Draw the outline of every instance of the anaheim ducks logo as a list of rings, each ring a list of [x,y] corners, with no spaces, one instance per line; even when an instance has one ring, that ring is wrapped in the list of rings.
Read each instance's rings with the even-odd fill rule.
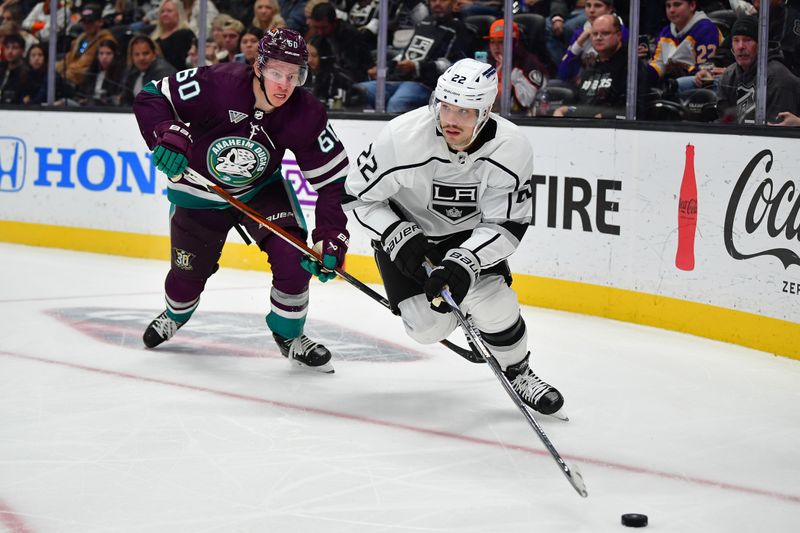
[[[215,141],[209,146],[207,159],[209,169],[219,181],[234,186],[241,186],[248,185],[262,175],[266,168],[270,158],[268,150],[258,142],[242,137],[225,137]]]

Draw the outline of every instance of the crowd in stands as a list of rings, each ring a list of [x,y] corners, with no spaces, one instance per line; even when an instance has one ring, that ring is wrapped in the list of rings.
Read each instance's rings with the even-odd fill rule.
[[[389,0],[385,110],[398,114],[428,103],[436,79],[450,64],[464,57],[476,57],[497,68],[500,83],[510,82],[511,114],[521,116],[625,118],[629,46],[638,54],[636,115],[638,119],[749,123],[754,122],[759,10],[769,5],[770,19],[766,106],[768,123],[798,125],[800,117],[800,0],[641,0],[639,35],[628,32],[630,0],[519,0],[515,2],[510,74],[502,71],[504,27],[502,0]],[[56,17],[56,58],[48,58],[51,18],[49,1],[0,0],[0,105],[40,105],[47,102],[47,63],[55,61],[56,105],[127,106],[146,83],[198,65],[201,53],[206,65],[234,61],[252,64],[263,33],[275,27],[289,27],[303,33],[309,46],[309,76],[305,87],[332,109],[375,109],[379,0],[60,0]],[[206,43],[198,43],[198,17],[201,2],[207,2]]]

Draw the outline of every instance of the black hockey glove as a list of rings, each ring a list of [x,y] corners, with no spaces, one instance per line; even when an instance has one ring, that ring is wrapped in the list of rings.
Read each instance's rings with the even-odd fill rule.
[[[399,221],[389,226],[382,236],[381,243],[383,249],[401,273],[406,276],[415,280],[423,285],[427,278],[423,265],[426,258],[435,266],[442,260],[441,254],[427,239],[416,223]]]
[[[479,260],[471,251],[463,248],[456,248],[448,251],[440,265],[432,271],[424,286],[426,298],[431,302],[431,309],[441,313],[446,313],[450,311],[450,306],[439,297],[442,290],[447,287],[456,304],[460,305],[478,277],[480,270]]]

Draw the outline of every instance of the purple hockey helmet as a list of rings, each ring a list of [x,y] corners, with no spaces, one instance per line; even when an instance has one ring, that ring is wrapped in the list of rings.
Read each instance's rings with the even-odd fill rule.
[[[268,59],[274,59],[289,63],[306,67],[308,59],[308,52],[306,44],[300,33],[294,30],[286,28],[273,28],[265,33],[258,43],[258,58],[259,66],[263,68]]]
[[[286,28],[273,28],[264,34],[258,45],[258,65],[260,69],[264,69],[269,59],[273,59],[287,63],[298,65],[300,68],[297,79],[295,81],[297,85],[304,85],[308,71],[308,52],[306,44],[299,32]]]

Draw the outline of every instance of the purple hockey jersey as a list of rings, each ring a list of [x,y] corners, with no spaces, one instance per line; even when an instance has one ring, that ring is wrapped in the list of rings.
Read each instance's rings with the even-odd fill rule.
[[[254,74],[250,66],[238,63],[226,63],[209,67],[191,68],[147,85],[135,98],[134,111],[141,132],[149,148],[153,149],[155,144],[154,126],[165,120],[180,120],[188,125],[194,142],[188,158],[190,167],[214,181],[234,196],[246,202],[268,183],[280,178],[280,165],[286,149],[292,150],[307,181],[319,194],[316,211],[316,227],[331,226],[344,228],[346,220],[340,205],[340,196],[349,165],[345,150],[328,121],[324,106],[307,91],[297,88],[285,104],[269,113],[256,109],[252,83]],[[168,199],[177,205],[192,208],[219,208],[229,206],[213,194],[181,178],[168,184]]]

